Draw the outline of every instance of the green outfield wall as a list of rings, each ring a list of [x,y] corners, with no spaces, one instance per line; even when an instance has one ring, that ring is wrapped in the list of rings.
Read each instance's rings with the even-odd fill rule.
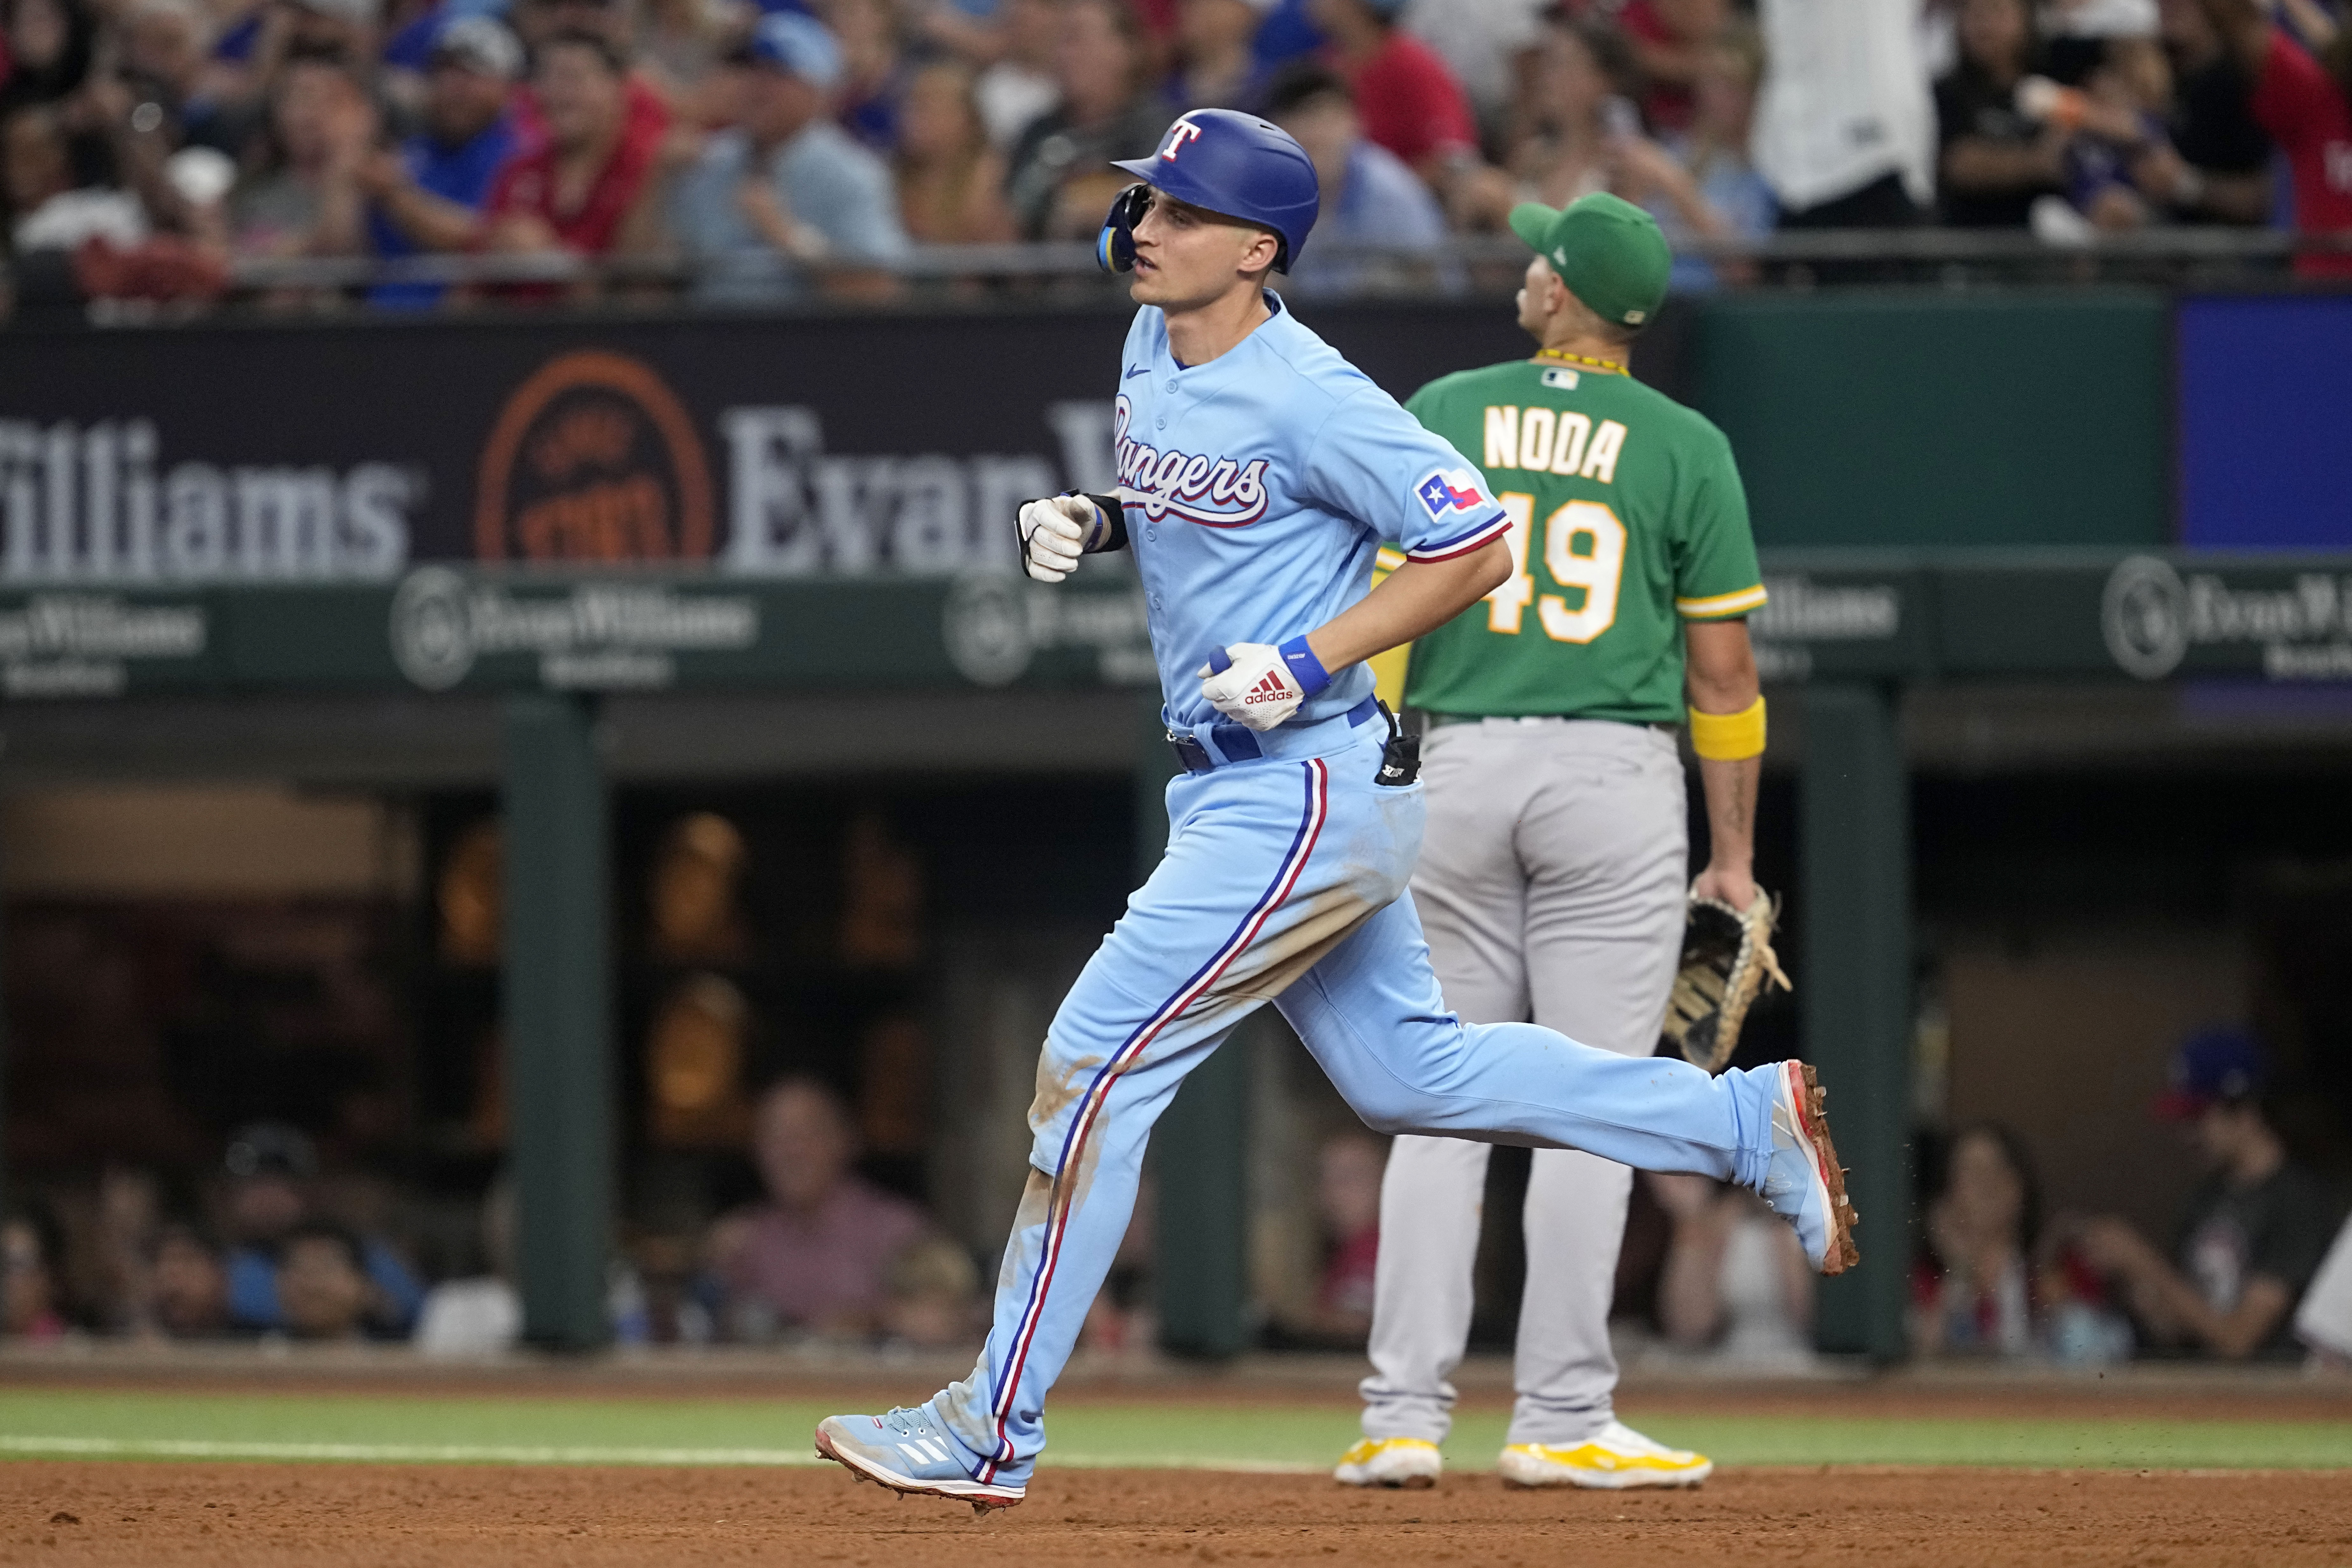
[[[1754,295],[1711,300],[1698,309],[1686,352],[1689,398],[1728,433],[1738,455],[1760,544],[1798,546],[2153,546],[2171,539],[2168,300],[2152,291],[2074,291],[2044,295],[1924,296],[1918,294]]]

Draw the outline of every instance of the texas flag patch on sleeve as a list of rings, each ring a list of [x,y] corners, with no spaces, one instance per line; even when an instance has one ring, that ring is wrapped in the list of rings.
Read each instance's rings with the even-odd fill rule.
[[[1423,562],[1441,561],[1474,552],[1507,531],[1509,522],[1496,502],[1489,497],[1475,470],[1464,467],[1433,471],[1416,485],[1414,494],[1435,529],[1437,537],[1409,548],[1408,559]]]

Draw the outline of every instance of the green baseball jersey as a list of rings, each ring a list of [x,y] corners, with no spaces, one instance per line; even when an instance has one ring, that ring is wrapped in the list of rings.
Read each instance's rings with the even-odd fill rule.
[[[1512,521],[1513,576],[1497,590],[1413,646],[1406,688],[1408,703],[1434,712],[1484,716],[1560,715],[1639,722],[1679,722],[1684,713],[1685,652],[1680,620],[1743,616],[1766,602],[1742,489],[1727,438],[1706,417],[1626,375],[1534,360],[1444,376],[1417,392],[1405,407],[1478,466]]]

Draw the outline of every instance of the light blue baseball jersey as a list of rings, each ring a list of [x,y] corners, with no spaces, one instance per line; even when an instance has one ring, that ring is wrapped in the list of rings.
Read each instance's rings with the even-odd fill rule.
[[[1243,641],[1276,645],[1319,627],[1366,595],[1380,544],[1396,545],[1412,560],[1438,561],[1470,552],[1507,533],[1510,523],[1475,468],[1292,315],[1275,294],[1266,295],[1273,315],[1233,350],[1204,366],[1181,367],[1171,353],[1161,310],[1139,310],[1127,337],[1113,430],[1128,531],[1147,595],[1150,631],[1171,725],[1183,730],[1221,718],[1201,693],[1200,670],[1213,650]],[[1289,722],[1299,726],[1343,713],[1372,695],[1373,674],[1361,664],[1344,669]]]

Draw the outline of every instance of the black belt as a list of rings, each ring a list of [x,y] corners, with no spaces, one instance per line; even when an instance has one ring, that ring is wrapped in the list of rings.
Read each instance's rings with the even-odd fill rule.
[[[1210,735],[1226,763],[1260,759],[1265,753],[1255,731],[1241,724],[1225,721],[1213,726]],[[1216,756],[1192,733],[1171,731],[1166,735],[1181,765],[1190,773],[1206,773],[1221,765]],[[1378,697],[1368,697],[1343,715],[1351,728],[1360,725],[1379,714]]]

